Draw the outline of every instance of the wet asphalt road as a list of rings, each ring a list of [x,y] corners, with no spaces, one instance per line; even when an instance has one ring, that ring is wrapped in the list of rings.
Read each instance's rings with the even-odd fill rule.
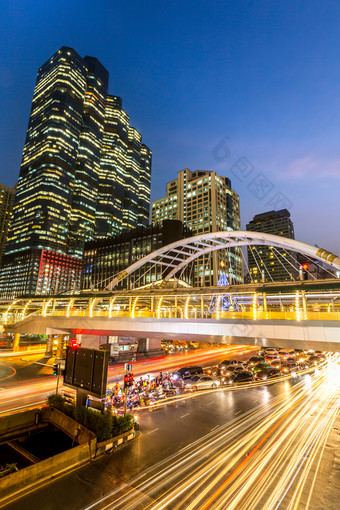
[[[250,409],[267,402],[272,397],[286,391],[300,379],[288,380],[272,385],[234,391],[226,390],[200,394],[183,402],[167,405],[166,407],[150,411],[140,412],[140,436],[116,452],[102,457],[73,472],[69,473],[5,506],[9,510],[29,510],[33,509],[56,510],[63,508],[70,510],[84,509],[116,488],[128,483],[134,477],[198,439]],[[100,506],[104,506],[110,499]]]

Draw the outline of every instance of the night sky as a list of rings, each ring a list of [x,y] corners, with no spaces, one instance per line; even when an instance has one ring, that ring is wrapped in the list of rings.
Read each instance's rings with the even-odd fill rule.
[[[37,70],[62,45],[72,46],[81,56],[96,56],[110,73],[109,93],[123,97],[123,106],[130,116],[131,124],[142,133],[144,142],[153,150],[152,181],[152,201],[165,196],[166,183],[184,168],[214,170],[231,178],[233,187],[240,195],[242,227],[257,213],[287,207],[291,212],[297,239],[320,246],[340,254],[339,224],[340,220],[340,140],[340,3],[336,1],[244,1],[199,1],[132,1],[126,2],[82,0],[2,0],[0,4],[1,29],[0,34],[0,155],[0,182],[13,187],[17,181]]]

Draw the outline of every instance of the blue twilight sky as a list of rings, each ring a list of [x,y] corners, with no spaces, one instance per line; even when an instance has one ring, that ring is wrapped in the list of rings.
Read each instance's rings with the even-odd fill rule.
[[[1,0],[0,5],[1,28],[0,33],[0,182],[12,187],[17,180],[37,70],[62,45],[72,46],[81,56],[96,56],[110,72],[110,92],[122,97],[125,110],[129,113],[132,125],[142,132],[143,140],[153,151],[152,180],[152,200],[164,197],[166,184],[183,168],[215,170],[231,178],[233,187],[240,195],[242,227],[257,213],[287,206],[291,212],[297,239],[318,245],[340,254],[339,224],[340,220],[340,143],[340,1],[214,0],[129,1],[99,0]]]

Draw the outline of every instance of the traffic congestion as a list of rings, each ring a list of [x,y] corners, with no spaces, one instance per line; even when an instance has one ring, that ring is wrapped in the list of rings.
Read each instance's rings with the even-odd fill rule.
[[[318,351],[307,351],[300,349],[290,349],[264,348],[246,360],[241,360],[230,358],[222,360],[216,365],[205,367],[194,364],[182,367],[172,372],[160,372],[156,375],[149,374],[135,378],[131,372],[125,380],[129,381],[126,385],[117,379],[114,385],[108,388],[106,397],[103,402],[106,408],[110,408],[115,412],[121,412],[124,408],[124,401],[126,392],[126,406],[130,411],[161,406],[186,394],[206,390],[233,388],[247,388],[250,384],[254,385],[273,383],[278,381],[285,377],[296,377],[300,374],[315,370],[319,366],[326,362],[331,354]]]

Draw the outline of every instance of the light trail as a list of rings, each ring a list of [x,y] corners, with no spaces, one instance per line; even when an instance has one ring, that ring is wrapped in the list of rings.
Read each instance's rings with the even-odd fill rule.
[[[219,427],[184,449],[129,481],[129,485],[124,484],[124,490],[116,489],[86,509],[139,510],[272,510],[281,508],[295,510],[300,507],[306,509],[310,506],[325,445],[339,410],[339,395],[340,378],[338,358],[320,368],[311,376],[301,379],[293,388]]]
[[[13,367],[4,363],[1,363],[0,361],[0,365],[5,366],[7,368],[11,369],[12,371],[12,373],[8,375],[1,378],[0,377],[0,381],[2,381],[9,378],[13,377],[16,373],[16,369]]]
[[[11,383],[4,387],[0,393],[0,417],[11,413],[18,409],[23,410],[32,409],[45,403],[48,396],[56,391],[56,377],[51,375],[47,375],[38,379],[23,381],[19,383]],[[174,371],[180,366],[216,360],[220,358],[238,355],[245,355],[254,350],[254,346],[244,346],[234,345],[229,347],[214,349],[201,349],[178,355],[156,360],[151,359],[134,363],[133,368],[135,376],[157,373],[161,371],[170,370]],[[117,367],[109,367],[108,374],[108,384],[112,383],[117,379],[122,379],[125,373],[124,366],[122,365]],[[59,388],[63,390],[62,379],[61,377]],[[67,388],[67,392],[72,393],[73,390]],[[5,365],[14,370],[15,368]],[[14,372],[11,376],[15,376]]]

